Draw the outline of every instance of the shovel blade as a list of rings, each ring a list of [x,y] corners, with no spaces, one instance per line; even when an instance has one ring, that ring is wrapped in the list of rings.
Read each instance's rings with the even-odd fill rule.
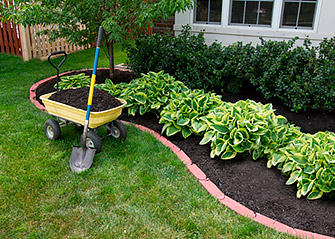
[[[93,162],[94,157],[96,150],[97,149],[83,148],[79,146],[74,146],[71,154],[70,161],[70,167],[73,172],[77,172],[77,173],[81,172],[90,168]]]

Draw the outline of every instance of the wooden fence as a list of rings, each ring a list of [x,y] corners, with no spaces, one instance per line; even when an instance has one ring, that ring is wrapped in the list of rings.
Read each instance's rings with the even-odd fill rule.
[[[21,48],[21,44],[18,26],[14,24],[11,22],[1,22],[1,15],[0,17],[0,52],[6,53],[9,54],[22,55]],[[7,6],[9,5],[13,5],[13,0],[3,0],[5,1],[0,1],[0,4],[3,4]]]
[[[10,22],[4,23],[0,23],[0,52],[1,52],[9,54],[14,54],[20,56],[22,56],[21,47],[21,43],[19,33],[19,28],[15,25]]]
[[[74,52],[86,49],[91,47],[91,45],[81,46],[71,45],[66,43],[65,39],[60,38],[53,42],[49,42],[49,38],[45,35],[37,35],[37,32],[44,30],[45,28],[39,25],[24,27],[20,25],[16,25],[11,22],[7,21],[7,23],[1,22],[1,15],[0,18],[0,52],[3,53],[12,54],[23,57],[24,62],[33,58],[38,58],[45,59],[51,52],[64,50],[68,53]],[[10,5],[14,5],[14,0],[5,0],[0,2],[0,4]],[[50,25],[46,27],[50,29]]]
[[[34,58],[38,58],[45,59],[51,52],[64,50],[68,53],[74,52],[90,48],[92,46],[91,44],[83,46],[71,45],[66,43],[65,39],[61,38],[55,39],[57,40],[53,42],[49,42],[49,39],[47,35],[37,35],[38,32],[44,30],[45,28],[39,25],[34,25],[36,26],[20,27],[20,32],[22,48],[22,56],[24,60],[28,60]],[[46,27],[50,29],[50,25]]]

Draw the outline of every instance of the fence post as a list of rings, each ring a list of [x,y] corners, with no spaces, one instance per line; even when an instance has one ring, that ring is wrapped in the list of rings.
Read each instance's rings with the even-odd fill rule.
[[[25,27],[21,25],[19,25],[20,34],[21,46],[22,56],[24,61],[28,61],[28,60],[32,59],[31,44],[30,35],[29,26],[27,27]]]

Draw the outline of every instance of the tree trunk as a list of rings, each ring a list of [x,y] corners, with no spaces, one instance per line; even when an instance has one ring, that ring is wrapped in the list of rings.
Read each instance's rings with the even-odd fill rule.
[[[113,46],[113,42],[108,42],[108,50],[109,60],[110,76],[111,80],[114,81],[114,70],[115,72],[114,65],[114,55]]]

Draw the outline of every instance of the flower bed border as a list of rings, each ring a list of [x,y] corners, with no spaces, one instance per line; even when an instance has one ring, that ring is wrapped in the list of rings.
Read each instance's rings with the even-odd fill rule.
[[[169,148],[174,153],[175,153],[188,169],[192,175],[194,175],[203,187],[213,196],[221,203],[228,207],[237,213],[243,216],[250,218],[255,221],[270,228],[272,228],[277,231],[286,233],[290,235],[299,237],[303,238],[326,239],[335,239],[334,237],[327,236],[320,234],[302,230],[295,228],[290,227],[284,224],[263,215],[257,212],[253,211],[227,196],[210,180],[209,180],[204,172],[195,164],[192,161],[182,150],[167,139],[163,136],[152,130],[144,126],[123,121],[124,124],[132,125],[138,128],[143,131],[148,132],[151,134],[164,145]],[[51,76],[32,85],[29,91],[29,97],[31,102],[39,109],[45,112],[47,112],[44,106],[39,103],[36,98],[36,89],[47,82],[53,80],[58,76]],[[65,72],[59,76],[79,71],[88,70],[93,70],[91,69],[83,69],[81,70],[77,70]],[[120,66],[116,66],[116,68],[122,71],[131,71]],[[109,68],[98,68],[98,70],[105,70]]]

